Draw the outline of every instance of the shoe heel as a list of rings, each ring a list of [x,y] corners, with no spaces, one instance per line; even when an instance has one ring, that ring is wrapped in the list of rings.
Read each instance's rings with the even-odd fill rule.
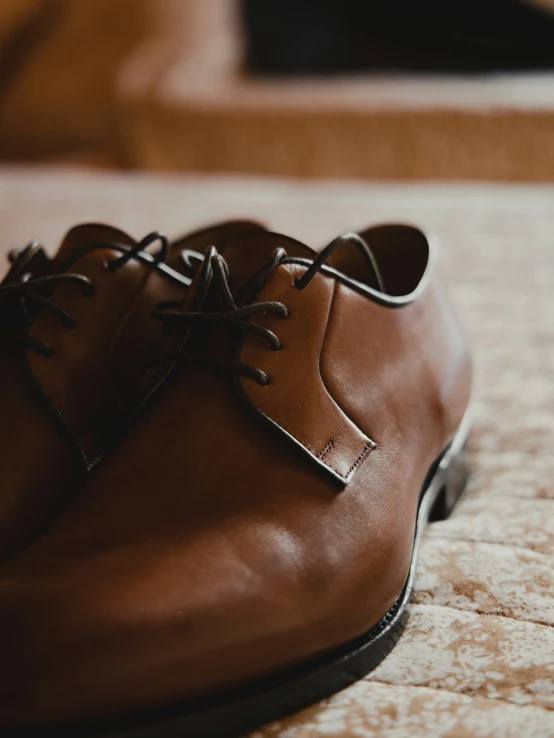
[[[465,491],[470,475],[470,468],[468,459],[467,444],[467,440],[461,448],[450,455],[447,453],[441,465],[444,471],[444,483],[439,491],[431,509],[429,520],[431,522],[445,520],[450,516],[454,508]]]

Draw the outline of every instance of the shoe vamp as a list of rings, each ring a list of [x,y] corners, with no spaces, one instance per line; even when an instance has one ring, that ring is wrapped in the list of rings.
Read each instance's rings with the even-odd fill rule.
[[[98,473],[79,500],[49,534],[6,570],[0,589],[4,616],[18,657],[11,669],[9,712],[14,721],[95,717],[189,698],[265,675],[344,643],[370,629],[388,611],[402,589],[410,562],[417,495],[414,482],[400,488],[397,475],[407,472],[377,452],[368,467],[343,491],[280,435],[265,427],[241,402],[231,381],[191,365],[167,386],[113,458]]]

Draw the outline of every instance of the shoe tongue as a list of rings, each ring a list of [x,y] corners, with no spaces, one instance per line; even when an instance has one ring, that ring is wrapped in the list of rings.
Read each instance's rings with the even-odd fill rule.
[[[54,258],[53,263],[54,269],[59,268],[65,261],[69,259],[82,248],[98,243],[114,243],[132,246],[136,245],[136,241],[119,229],[103,224],[83,224],[73,228],[68,232],[63,240],[59,250]]]
[[[229,268],[229,284],[232,294],[237,291],[263,266],[268,262],[276,249],[283,248],[289,257],[300,257],[313,260],[316,255],[312,249],[298,241],[284,235],[265,231],[252,233],[242,237],[219,248],[219,253],[223,255]]]

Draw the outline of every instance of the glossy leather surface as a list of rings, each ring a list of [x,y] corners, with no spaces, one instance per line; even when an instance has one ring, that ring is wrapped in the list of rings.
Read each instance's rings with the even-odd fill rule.
[[[90,471],[110,452],[124,430],[127,418],[140,403],[142,390],[154,357],[170,350],[173,339],[163,336],[161,323],[150,316],[151,310],[160,300],[187,300],[190,293],[186,286],[132,259],[114,272],[106,268],[107,262],[122,255],[115,249],[97,249],[72,260],[83,248],[96,243],[115,243],[133,247],[136,242],[121,231],[104,225],[91,224],[74,228],[67,235],[50,267],[52,274],[70,259],[71,265],[63,272],[85,275],[94,285],[94,296],[86,297],[75,283],[55,286],[49,298],[73,318],[76,327],[63,326],[58,315],[46,310],[40,311],[29,331],[30,337],[47,343],[54,352],[50,358],[28,349],[21,358],[11,351],[0,357],[1,395],[3,418],[0,428],[0,459],[5,480],[0,493],[0,561],[8,558],[33,540],[59,516],[81,489]],[[181,270],[181,253],[184,248],[199,248],[207,240],[217,242],[261,226],[246,221],[210,227],[176,243],[170,252],[169,264]]]
[[[298,263],[284,263],[270,274],[256,299],[284,301],[291,313],[287,319],[261,315],[251,319],[277,333],[283,350],[273,353],[261,337],[250,334],[234,347],[240,360],[264,369],[273,382],[265,388],[246,377],[231,377],[190,360],[174,371],[109,461],[100,468],[80,498],[45,537],[3,570],[0,586],[0,635],[11,634],[2,648],[5,669],[0,677],[0,725],[48,724],[102,718],[186,700],[273,673],[345,643],[366,632],[386,614],[402,591],[410,564],[418,498],[429,467],[451,439],[463,417],[469,398],[471,372],[467,346],[433,273],[414,273],[411,280],[426,287],[402,306],[382,305],[370,290],[323,270],[300,292],[293,280],[307,268]],[[224,249],[232,281],[243,284],[248,275],[241,252],[262,263],[275,248],[275,236],[260,233]],[[411,256],[407,248],[403,268],[409,271]],[[362,454],[368,438],[375,442],[370,452]]]
[[[241,360],[263,370],[270,376],[271,384],[265,388],[246,376],[242,380],[242,387],[257,409],[294,439],[343,484],[348,483],[376,444],[344,411],[328,389],[321,366],[322,352],[326,345],[329,320],[334,311],[335,292],[338,284],[334,279],[317,275],[307,289],[309,294],[295,289],[294,282],[305,270],[298,266],[282,267],[271,275],[259,297],[260,301],[276,300],[285,304],[289,312],[287,319],[263,317],[256,322],[274,331],[281,341],[282,349],[276,352],[269,351],[259,339],[248,338],[242,350]],[[310,309],[304,309],[307,298],[310,302]]]

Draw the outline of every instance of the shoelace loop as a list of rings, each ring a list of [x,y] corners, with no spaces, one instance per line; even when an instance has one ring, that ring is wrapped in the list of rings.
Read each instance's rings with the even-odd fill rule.
[[[227,264],[222,256],[211,249],[205,256],[200,279],[206,283],[211,281],[224,310],[216,312],[183,312],[179,310],[182,302],[170,301],[158,303],[152,313],[153,317],[164,322],[168,326],[175,325],[182,329],[220,326],[236,330],[243,335],[247,333],[253,333],[265,339],[272,350],[277,351],[281,350],[281,344],[277,336],[271,330],[250,321],[253,316],[261,314],[272,314],[278,317],[287,317],[289,313],[286,306],[279,302],[257,302],[239,307],[238,303],[241,299],[261,286],[267,277],[286,257],[285,249],[277,249],[266,265],[253,275],[243,287],[233,297],[228,282],[229,272]],[[250,365],[232,359],[211,357],[185,348],[180,353],[162,357],[155,361],[165,361],[171,358],[189,361],[195,361],[209,365],[223,367],[231,371],[250,377],[263,386],[270,384],[270,379],[266,373]]]
[[[289,316],[287,305],[276,301],[241,304],[249,295],[257,294],[270,274],[288,259],[285,249],[279,248],[274,251],[268,261],[233,295],[229,285],[229,268],[224,258],[212,247],[206,254],[200,269],[199,281],[205,285],[211,281],[224,310],[216,312],[182,311],[180,301],[159,302],[152,312],[153,317],[164,322],[166,326],[177,326],[185,331],[194,328],[223,327],[238,331],[242,335],[249,333],[263,337],[272,351],[280,351],[282,347],[280,340],[270,329],[251,322],[250,318],[260,314],[271,314],[282,319]],[[349,233],[333,240],[314,260],[303,275],[295,281],[295,288],[302,290],[306,288],[336,249],[348,243],[352,243],[361,248],[377,284],[382,284],[378,269],[371,251],[359,234]],[[187,349],[186,342],[181,351],[155,359],[158,363],[172,359],[183,361],[195,361],[208,365],[222,367],[231,371],[251,378],[263,386],[269,385],[271,380],[267,373],[246,363],[226,358],[213,357]]]
[[[9,256],[11,267],[9,273],[0,285],[0,310],[3,314],[4,322],[7,326],[0,338],[1,342],[12,347],[16,345],[36,352],[48,358],[53,355],[53,348],[47,343],[28,335],[29,328],[39,310],[44,309],[56,315],[64,327],[71,329],[76,327],[76,322],[69,313],[54,302],[50,296],[54,288],[62,284],[73,284],[79,287],[84,297],[94,297],[95,287],[89,278],[84,275],[64,272],[42,276],[35,276],[24,269],[30,254],[36,247],[37,243],[32,243],[23,249],[12,251]],[[140,254],[153,243],[160,240],[161,246],[150,265],[155,266],[166,261],[169,255],[170,245],[168,239],[158,232],[153,232],[131,248],[117,244],[94,244],[83,249],[83,253],[102,248],[116,249],[122,252],[122,256],[107,262],[107,269],[115,272],[133,258],[139,258]],[[33,306],[37,309],[33,315],[29,309]]]

